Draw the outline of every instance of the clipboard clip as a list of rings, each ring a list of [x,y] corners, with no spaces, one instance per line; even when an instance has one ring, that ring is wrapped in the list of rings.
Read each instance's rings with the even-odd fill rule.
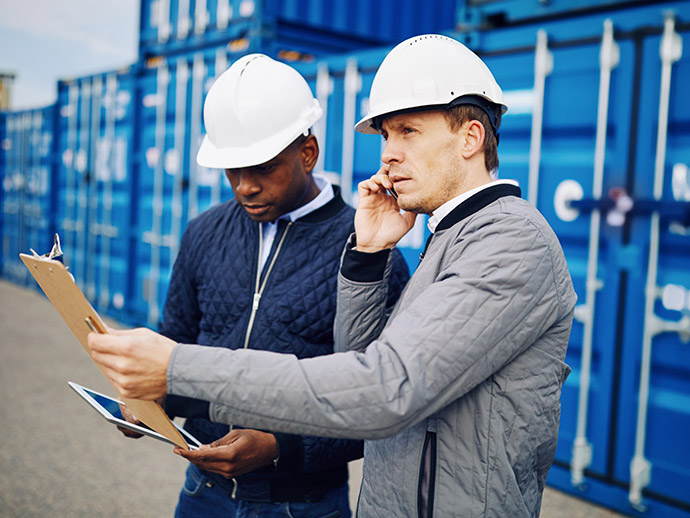
[[[56,233],[54,236],[54,243],[49,253],[40,255],[31,248],[30,250],[35,258],[40,258],[44,259],[57,260],[62,261],[63,252],[61,248],[59,235]]]
[[[107,334],[106,330],[102,329],[101,325],[96,322],[91,316],[87,316],[85,319],[86,324],[92,332],[100,334]]]

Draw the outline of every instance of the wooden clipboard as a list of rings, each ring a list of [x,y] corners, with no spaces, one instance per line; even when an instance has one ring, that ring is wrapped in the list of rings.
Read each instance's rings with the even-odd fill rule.
[[[75,282],[65,266],[59,261],[38,255],[20,254],[20,258],[38,283],[50,301],[87,352],[91,356],[87,340],[87,336],[91,331],[107,334],[107,328],[98,314],[93,308]],[[189,449],[187,444],[159,404],[153,401],[124,398],[120,396],[122,400],[138,419],[154,430],[167,438],[180,447],[185,449]]]

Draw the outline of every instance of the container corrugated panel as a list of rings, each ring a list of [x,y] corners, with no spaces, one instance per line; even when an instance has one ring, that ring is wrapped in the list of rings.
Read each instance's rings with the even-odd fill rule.
[[[31,247],[39,253],[47,253],[52,245],[52,217],[53,213],[52,188],[54,121],[54,106],[14,112],[6,112],[3,116],[4,133],[1,138],[3,153],[0,164],[2,181],[2,276],[17,283],[37,287],[31,276],[19,258],[19,253],[28,253]]]
[[[327,2],[316,0],[266,0],[257,4],[261,10],[258,15],[268,20],[275,20],[279,24],[291,24],[314,30],[328,31],[366,39],[379,44],[399,41],[418,34],[443,30],[450,30],[454,28],[455,0],[441,0],[433,2],[426,2],[418,0],[385,0],[374,2],[367,0],[334,0]]]
[[[593,12],[586,16],[553,18],[537,25],[526,24],[488,32],[454,34],[457,39],[473,43],[503,87],[509,107],[501,128],[500,177],[518,180],[525,198],[530,199],[548,219],[562,243],[579,299],[567,360],[573,371],[563,388],[561,426],[556,460],[548,483],[579,496],[636,516],[690,516],[689,482],[690,462],[684,442],[690,419],[690,350],[684,340],[690,339],[690,261],[688,153],[690,124],[687,92],[690,88],[688,41],[689,6],[672,3]],[[322,167],[340,175],[355,204],[356,183],[379,169],[382,142],[377,137],[355,134],[351,124],[365,114],[372,77],[388,49],[379,49],[296,65],[327,107]],[[647,272],[654,268],[650,252],[651,201],[658,126],[665,124],[659,115],[660,41],[668,9],[674,9],[676,37],[666,44],[679,54],[672,66],[666,162],[659,235],[660,249],[655,288],[647,288]],[[646,416],[641,414],[638,398],[647,391],[642,349],[645,321],[653,334]],[[422,227],[414,243],[402,250],[413,269],[428,231]],[[644,308],[650,295],[658,317],[671,322],[661,323]],[[644,444],[631,472],[636,440]],[[640,499],[635,498],[635,487],[642,488]]]
[[[133,165],[136,182],[136,239],[135,268],[131,317],[135,321],[153,326],[157,325],[165,298],[171,269],[182,234],[188,221],[207,208],[231,197],[231,190],[221,171],[199,167],[196,163],[196,154],[204,134],[202,116],[203,101],[215,77],[227,69],[232,57],[225,46],[215,49],[173,57],[148,60],[142,67],[137,78],[137,106],[139,122],[136,138],[137,158]]]
[[[649,4],[649,0],[493,0],[466,0],[458,2],[458,25],[474,25],[486,30],[519,24],[547,23],[557,18],[569,19],[599,12],[611,13],[616,10],[629,9],[631,6]]]
[[[302,54],[325,55],[370,47],[400,40],[419,33],[453,29],[455,19],[455,0],[441,0],[432,3],[413,0],[371,2],[367,0],[341,0],[325,2],[317,0],[146,0],[141,2],[140,29],[140,57],[145,58],[154,55],[191,51],[244,38],[263,40],[266,47],[279,43],[283,51]]]
[[[133,131],[132,109],[132,76],[130,68],[111,72],[62,81],[58,83],[57,124],[58,129],[56,181],[57,203],[56,220],[65,255],[65,264],[69,265],[78,285],[96,308],[103,312],[120,318],[127,305],[129,277],[130,215],[131,179],[129,173],[129,150]]]

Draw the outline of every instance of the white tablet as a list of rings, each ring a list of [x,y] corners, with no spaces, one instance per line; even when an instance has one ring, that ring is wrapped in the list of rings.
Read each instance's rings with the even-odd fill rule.
[[[146,435],[173,445],[172,441],[143,424],[134,424],[127,421],[122,414],[119,405],[127,406],[122,402],[73,382],[69,380],[68,385],[108,421],[118,426]],[[190,449],[197,449],[201,444],[197,439],[173,422],[174,426],[178,429],[184,439],[187,443]]]

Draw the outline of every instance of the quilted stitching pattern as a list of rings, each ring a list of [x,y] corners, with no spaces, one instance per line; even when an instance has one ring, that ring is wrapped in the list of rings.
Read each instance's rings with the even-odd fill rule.
[[[207,210],[190,223],[183,239],[173,273],[160,332],[179,342],[225,347],[235,349],[242,347],[252,305],[258,256],[258,227],[233,200]],[[333,325],[336,307],[337,279],[340,257],[347,238],[354,230],[353,221],[354,209],[345,207],[332,217],[320,222],[296,221],[290,228],[263,294],[250,339],[249,348],[296,354],[300,359],[333,353]],[[332,440],[303,435],[304,471],[315,471],[338,465],[361,454],[361,443],[339,440],[342,446],[335,448]],[[210,442],[228,433],[228,426],[196,418],[188,420],[187,425],[191,432],[204,442]],[[393,307],[409,277],[405,262],[396,250],[394,271],[389,292],[389,306]],[[273,244],[272,256],[285,226],[279,223],[278,234]]]

